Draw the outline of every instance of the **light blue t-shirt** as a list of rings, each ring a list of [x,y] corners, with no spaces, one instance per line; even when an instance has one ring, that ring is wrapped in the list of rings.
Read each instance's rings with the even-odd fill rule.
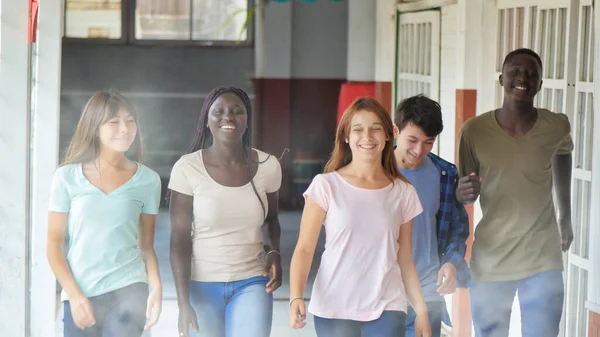
[[[145,166],[138,163],[138,170],[128,181],[107,195],[90,183],[83,173],[82,164],[76,163],[57,168],[53,179],[49,204],[49,211],[68,213],[69,250],[66,259],[76,282],[86,297],[102,295],[138,282],[148,282],[145,267],[138,244],[138,227],[141,214],[157,214],[159,209],[161,186],[159,175]],[[63,292],[63,300],[67,299]]]
[[[428,156],[427,156],[421,166],[413,170],[400,169],[401,173],[411,182],[416,189],[424,211],[414,219],[413,232],[412,251],[414,260],[421,284],[423,295],[426,302],[442,301],[443,299],[437,291],[437,280],[440,263],[438,255],[437,236],[437,228],[436,215],[440,207],[440,172]]]

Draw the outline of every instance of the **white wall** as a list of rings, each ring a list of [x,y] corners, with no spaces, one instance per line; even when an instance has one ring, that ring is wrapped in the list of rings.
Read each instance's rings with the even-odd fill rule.
[[[440,136],[439,141],[440,155],[448,161],[455,162],[455,145],[456,105],[456,91],[457,87],[456,83],[457,73],[457,50],[456,46],[457,36],[457,15],[458,5],[450,5],[441,8],[441,41],[440,96],[440,104],[442,109],[444,126],[444,130]]]
[[[29,65],[28,30],[28,1],[0,0],[2,16],[0,20],[1,58],[0,63],[0,144],[0,199],[0,327],[2,336],[19,337],[26,337],[28,304],[29,258],[29,165],[28,158],[29,150],[28,69]]]

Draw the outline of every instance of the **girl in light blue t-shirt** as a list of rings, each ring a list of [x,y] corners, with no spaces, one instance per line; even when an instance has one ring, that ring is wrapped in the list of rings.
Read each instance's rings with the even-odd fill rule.
[[[159,175],[141,163],[141,143],[137,125],[138,115],[130,101],[119,93],[111,90],[96,93],[88,102],[84,109],[64,160],[53,177],[49,206],[48,235],[48,259],[52,269],[63,289],[62,296],[64,303],[64,337],[141,336],[144,330],[156,324],[161,311],[162,289],[154,246],[155,216],[158,212],[161,188]],[[67,233],[69,250],[65,257],[63,248]]]

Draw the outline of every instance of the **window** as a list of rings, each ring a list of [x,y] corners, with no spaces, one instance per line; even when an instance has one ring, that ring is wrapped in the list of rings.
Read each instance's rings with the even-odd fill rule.
[[[129,42],[174,41],[207,44],[236,43],[248,41],[250,35],[248,31],[255,7],[255,1],[248,0],[131,0],[132,6],[127,6],[129,2],[121,0],[66,0],[65,17],[65,37],[69,38],[98,39],[122,39]]]
[[[72,38],[107,39],[122,39],[122,11],[121,0],[66,0],[65,7],[65,37]]]

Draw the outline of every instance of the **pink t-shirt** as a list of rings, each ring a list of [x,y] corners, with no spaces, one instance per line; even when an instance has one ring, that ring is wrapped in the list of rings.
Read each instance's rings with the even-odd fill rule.
[[[324,223],[326,237],[325,248],[313,287],[309,310],[314,315],[325,318],[361,321],[371,321],[380,317],[383,311],[406,311],[407,307],[406,294],[397,257],[399,249],[398,241],[400,226],[409,221],[422,212],[422,207],[414,187],[398,179],[392,184],[380,189],[366,189],[357,187],[349,183],[337,171],[316,176],[304,195],[314,201],[327,212]]]

